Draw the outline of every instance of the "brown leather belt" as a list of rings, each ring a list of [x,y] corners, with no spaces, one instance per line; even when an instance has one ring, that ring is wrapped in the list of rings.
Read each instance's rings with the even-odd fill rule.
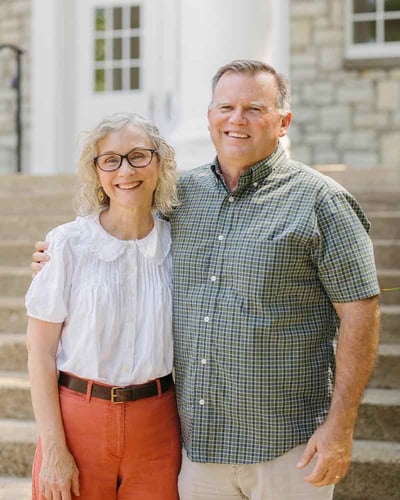
[[[93,383],[90,396],[110,401],[113,403],[121,403],[129,401],[133,401],[144,398],[155,396],[159,395],[157,382],[158,380],[161,392],[162,393],[166,392],[173,382],[172,373],[163,377],[144,384],[121,387],[111,387]],[[60,371],[59,380],[59,384],[72,390],[85,394],[87,393],[88,381]]]

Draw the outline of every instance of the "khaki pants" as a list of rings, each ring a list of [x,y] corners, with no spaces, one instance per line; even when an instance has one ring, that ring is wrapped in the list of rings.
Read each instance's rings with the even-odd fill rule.
[[[217,464],[207,464],[191,462],[187,457],[186,451],[183,449],[182,465],[178,483],[180,500],[300,500],[332,500],[334,486],[316,487],[304,481],[304,477],[313,469],[314,461],[306,469],[298,469],[296,465],[305,449],[305,445],[297,447],[275,460],[255,464],[241,465]]]

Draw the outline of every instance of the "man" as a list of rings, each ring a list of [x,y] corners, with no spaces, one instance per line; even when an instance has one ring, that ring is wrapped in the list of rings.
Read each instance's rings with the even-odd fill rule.
[[[333,486],[346,474],[350,461],[353,430],[362,393],[372,371],[379,331],[378,288],[371,243],[367,235],[369,224],[355,200],[339,185],[302,164],[288,159],[279,143],[291,122],[288,85],[285,78],[268,65],[255,61],[235,61],[219,69],[213,80],[213,96],[208,112],[210,134],[217,152],[216,160],[182,176],[179,183],[181,205],[171,215],[174,264],[174,321],[176,384],[184,447],[182,468],[179,483],[181,500],[266,499],[324,500],[332,498]],[[334,341],[339,326],[335,372]]]

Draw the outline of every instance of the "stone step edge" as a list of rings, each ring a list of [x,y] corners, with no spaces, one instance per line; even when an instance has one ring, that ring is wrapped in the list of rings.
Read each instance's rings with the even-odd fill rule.
[[[353,445],[352,461],[359,463],[373,463],[400,464],[400,443],[394,442],[363,440],[354,440]]]
[[[37,429],[36,424],[34,420],[1,419],[0,420],[0,443],[21,443],[25,442],[32,443],[36,443],[37,439]]]

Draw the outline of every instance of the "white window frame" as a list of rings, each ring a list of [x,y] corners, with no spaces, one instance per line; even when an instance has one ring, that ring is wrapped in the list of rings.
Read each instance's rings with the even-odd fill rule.
[[[132,92],[141,91],[143,84],[142,54],[143,48],[143,9],[141,4],[132,2],[130,5],[119,4],[113,5],[105,5],[100,3],[94,7],[92,20],[93,22],[92,28],[93,32],[92,62],[93,66],[92,75],[92,88],[94,93],[103,94],[107,94],[121,92]],[[133,59],[126,57],[129,53],[129,39],[132,37],[138,37],[141,48],[141,53],[138,59]],[[112,48],[112,43],[107,43],[107,40],[113,40],[116,38],[122,38],[122,44],[123,58],[116,60],[113,59]],[[140,28],[130,28],[129,23],[129,11],[131,7],[139,7],[140,11]],[[102,9],[105,11],[106,27],[105,31],[96,31],[95,20],[95,14],[97,9]],[[106,41],[105,46],[105,61],[95,61],[95,44],[97,39],[103,39]],[[106,77],[105,81],[106,85],[105,90],[100,91],[95,89],[95,72],[97,69],[106,71]],[[116,8],[122,8],[122,18],[123,26],[121,30],[113,29],[112,24],[112,11]],[[113,68],[119,68],[123,71],[122,76],[123,82],[122,89],[113,89],[112,72]],[[139,69],[139,88],[135,89],[130,89],[129,70],[136,67]],[[111,25],[111,29],[106,28]]]
[[[384,0],[376,0],[377,8],[375,12],[353,14],[353,0],[345,0],[346,59],[353,60],[388,59],[394,58],[400,59],[400,42],[384,42],[384,21],[390,19],[400,19],[400,11],[384,12]],[[374,43],[353,43],[353,30],[355,21],[376,21],[377,33],[377,41]]]

